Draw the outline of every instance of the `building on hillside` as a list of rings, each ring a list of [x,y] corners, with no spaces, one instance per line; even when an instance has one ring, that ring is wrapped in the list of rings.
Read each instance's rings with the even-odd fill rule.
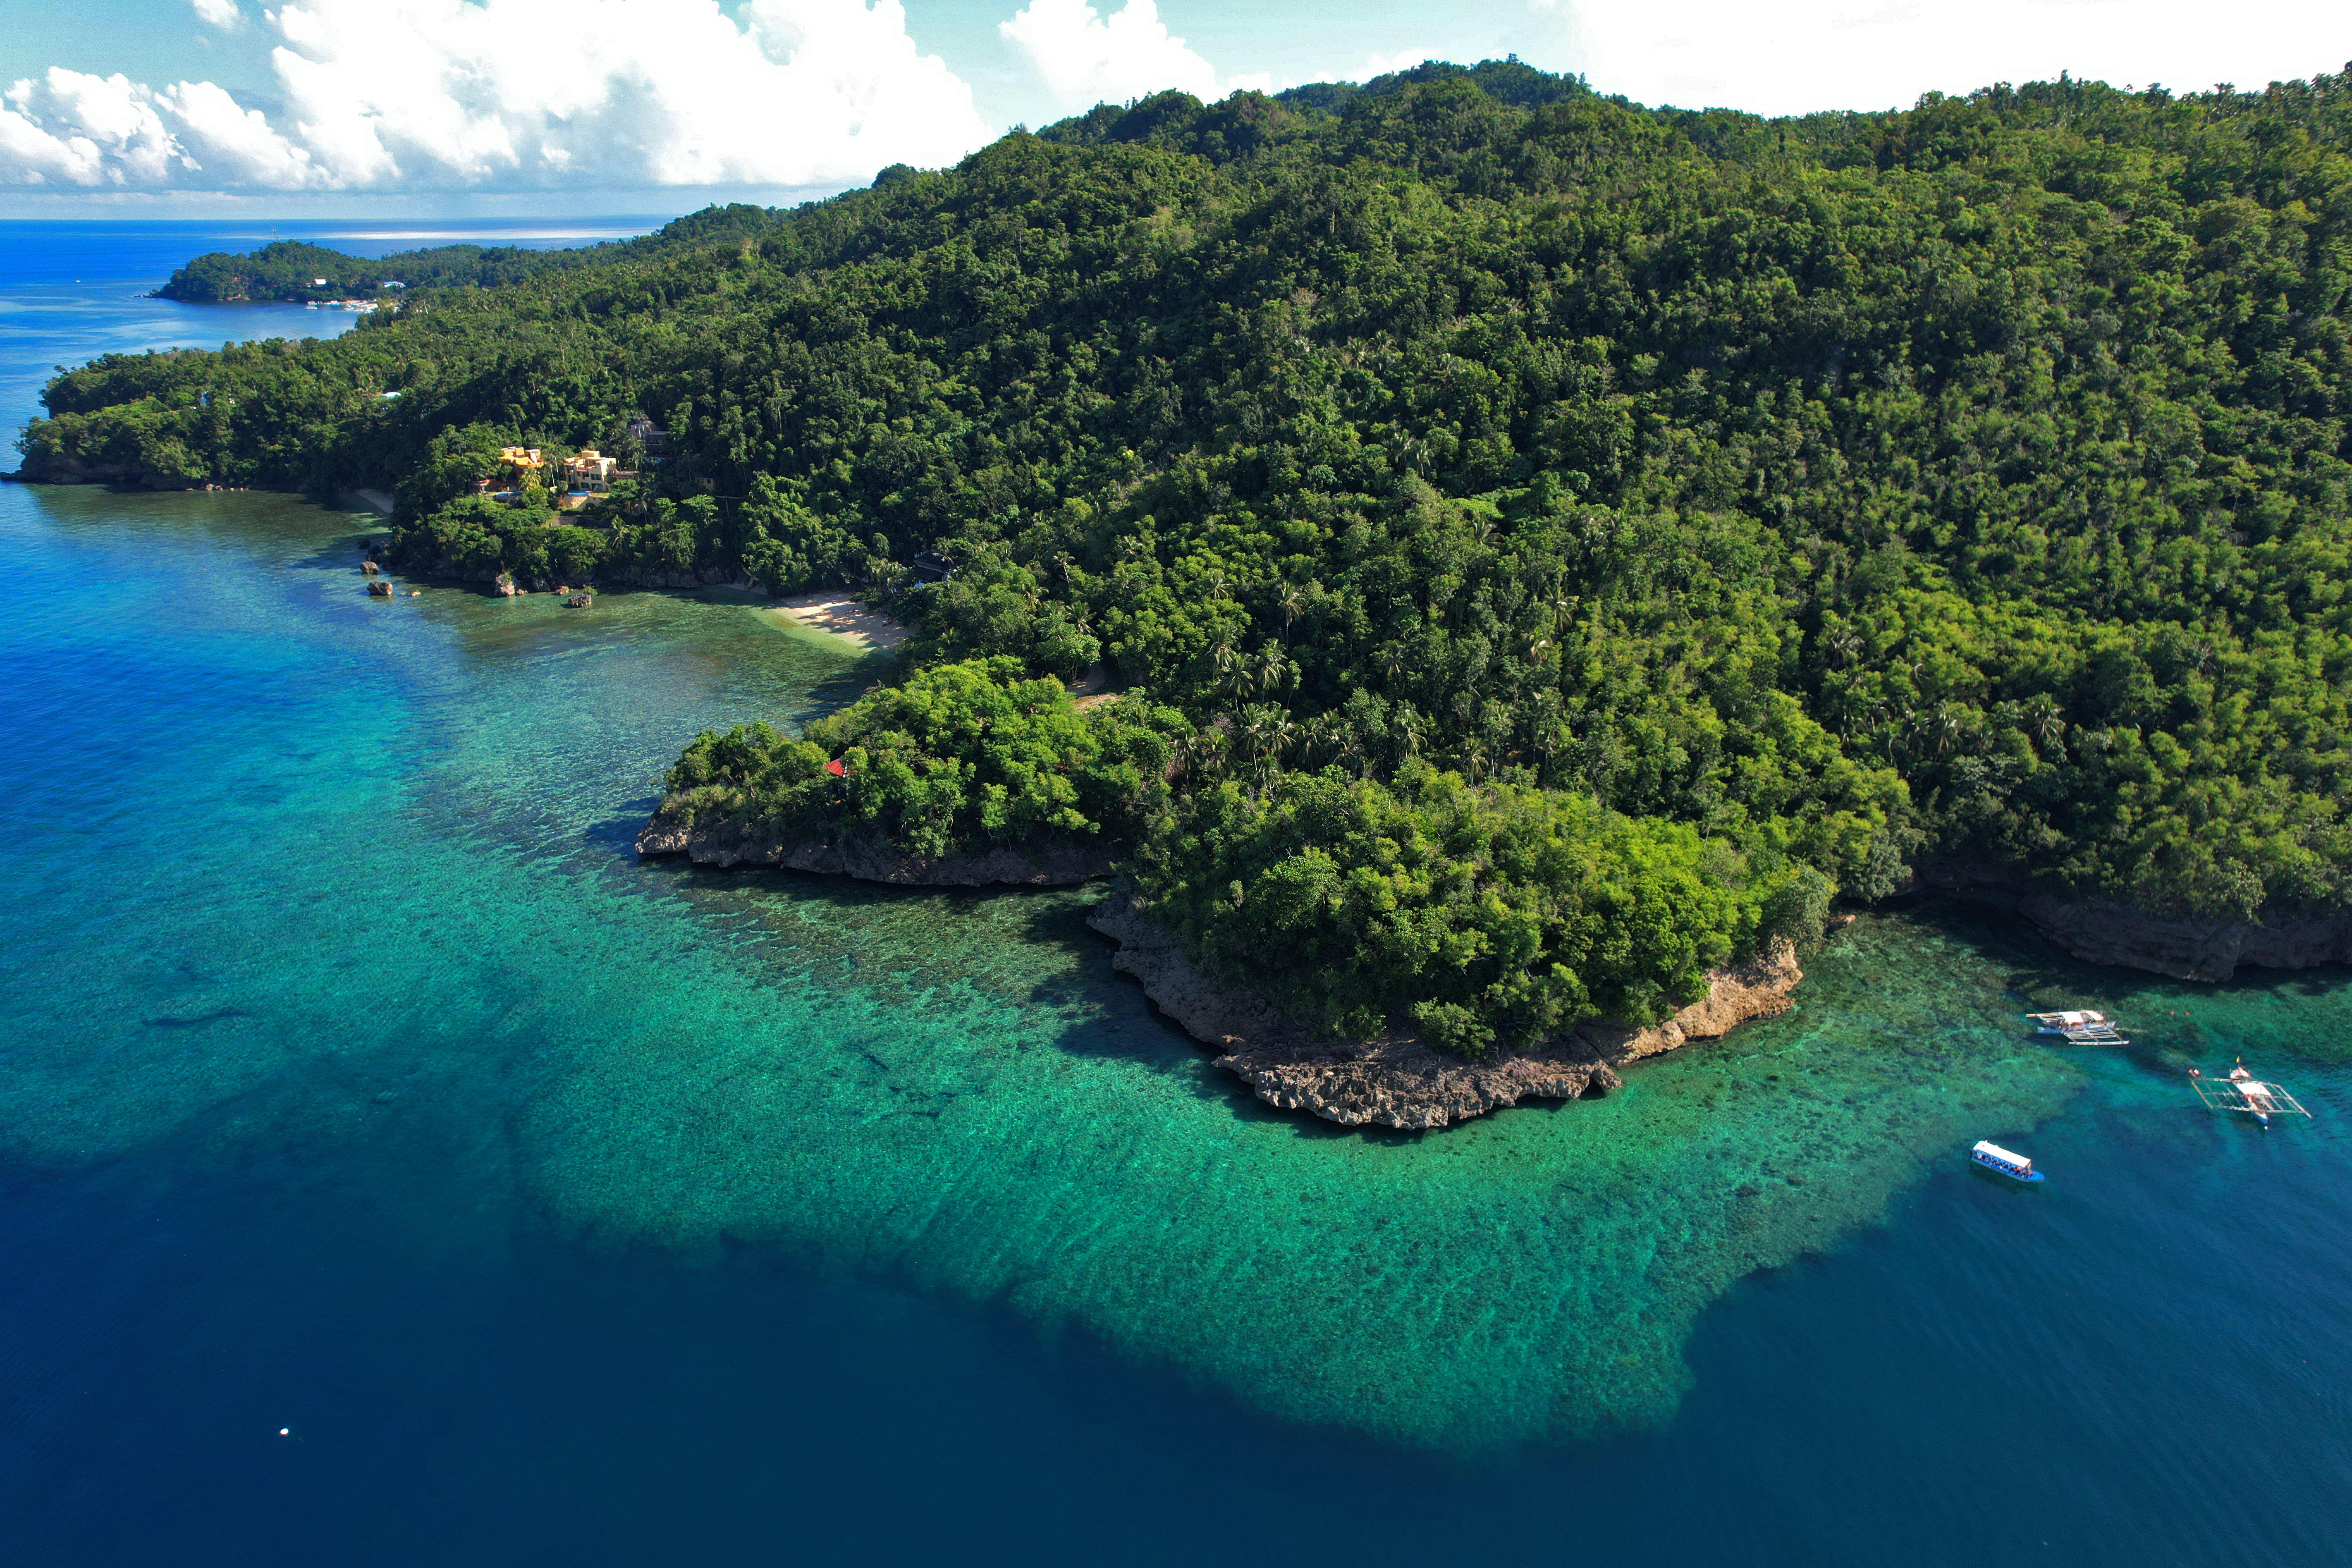
[[[541,448],[509,447],[501,449],[491,471],[473,481],[470,491],[477,495],[486,495],[497,500],[511,500],[519,496],[524,484],[540,478],[546,465]]]
[[[617,458],[603,455],[593,447],[584,449],[562,462],[567,490],[584,490],[593,493],[601,493],[609,487],[611,478],[617,468]]]
[[[597,496],[609,493],[614,481],[635,477],[633,471],[619,468],[617,458],[599,453],[595,448],[587,448],[562,461],[563,491],[557,503],[563,510],[577,510]]]
[[[627,437],[642,448],[647,461],[663,461],[672,456],[674,450],[669,432],[649,420],[631,421],[626,427]]]
[[[912,574],[918,583],[933,583],[945,581],[952,577],[955,568],[950,561],[938,552],[927,550],[914,556],[911,565]]]

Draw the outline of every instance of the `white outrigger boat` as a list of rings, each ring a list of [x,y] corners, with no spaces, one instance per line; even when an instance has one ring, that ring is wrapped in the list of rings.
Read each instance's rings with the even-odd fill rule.
[[[2085,1009],[2024,1015],[2034,1025],[2036,1034],[2063,1037],[2070,1043],[2128,1046],[2131,1042],[2120,1035],[2118,1026],[2103,1013]]]
[[[2297,1114],[2312,1117],[2282,1086],[2257,1079],[2244,1068],[2241,1058],[2227,1079],[2206,1079],[2196,1068],[2189,1070],[2192,1086],[2209,1109],[2251,1114],[2267,1130],[2273,1115]]]
[[[2017,1181],[2032,1184],[2043,1182],[2044,1175],[2034,1169],[2031,1159],[1980,1139],[1973,1147],[1970,1156],[1973,1163]]]

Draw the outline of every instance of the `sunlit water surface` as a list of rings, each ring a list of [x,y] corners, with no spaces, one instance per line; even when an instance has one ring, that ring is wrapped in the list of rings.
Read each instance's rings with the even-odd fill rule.
[[[1432,1135],[1353,1133],[1262,1108],[1112,971],[1076,893],[935,893],[638,863],[629,847],[662,768],[696,730],[755,715],[797,721],[845,700],[886,671],[728,597],[615,593],[585,612],[444,585],[372,601],[355,568],[367,520],[273,495],[162,496],[0,487],[0,788],[16,831],[0,887],[0,1528],[18,1561],[631,1561],[706,1555],[1128,1561],[1349,1556],[1536,1561],[2337,1563],[2351,1507],[2352,980],[2340,971],[2197,989],[2061,962],[2002,916],[1944,907],[1865,916],[1814,957],[1795,1013],[1640,1068],[1606,1100],[1524,1108]],[[2183,1076],[2241,1053],[2294,1089],[2317,1119],[2266,1134],[2205,1111]],[[2020,1031],[2028,1005],[2114,1009],[2143,1044],[2127,1052],[2049,1048]],[[1968,1169],[1964,1150],[1985,1135],[2027,1148],[2052,1179],[2027,1190]]]

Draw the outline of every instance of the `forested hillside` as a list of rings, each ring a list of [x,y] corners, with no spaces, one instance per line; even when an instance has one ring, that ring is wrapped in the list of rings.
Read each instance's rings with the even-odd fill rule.
[[[776,589],[870,583],[921,625],[920,659],[1008,656],[1031,674],[1069,676],[1095,663],[1195,724],[1135,873],[1200,952],[1348,1030],[1407,1006],[1466,1051],[1601,1007],[1637,1016],[1690,993],[1704,967],[1816,916],[1830,892],[1883,897],[1922,852],[2025,868],[2055,885],[2204,913],[2352,905],[2347,288],[2352,288],[2352,70],[2255,92],[2178,97],[2060,80],[1875,114],[1787,119],[1646,110],[1508,62],[1203,105],[1175,92],[1001,141],[943,174],[892,169],[872,189],[732,228],[722,240],[542,271],[494,290],[424,291],[336,342],[105,359],[58,377],[23,443],[29,475],[396,489],[411,558],[527,572],[669,564],[737,569]],[[614,447],[634,417],[667,426],[678,455],[583,531],[460,495],[502,442]],[[958,563],[950,583],[914,586],[906,563],[930,548]]]

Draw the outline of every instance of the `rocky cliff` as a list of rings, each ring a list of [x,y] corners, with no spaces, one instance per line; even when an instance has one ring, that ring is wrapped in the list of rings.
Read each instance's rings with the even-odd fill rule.
[[[1249,1081],[1258,1097],[1283,1110],[1305,1110],[1342,1124],[1417,1129],[1442,1127],[1527,1099],[1575,1099],[1619,1086],[1615,1066],[1676,1047],[1690,1039],[1718,1037],[1740,1022],[1785,1013],[1802,974],[1787,945],[1752,965],[1713,973],[1708,995],[1655,1027],[1591,1021],[1531,1050],[1508,1050],[1476,1064],[1437,1053],[1408,1030],[1397,1029],[1360,1044],[1320,1041],[1255,990],[1224,985],[1192,964],[1171,932],[1150,919],[1139,900],[1118,892],[1097,905],[1088,924],[1120,943],[1113,967],[1138,978],[1149,996],[1197,1039],[1223,1052],[1215,1063]]]
[[[1916,870],[1917,884],[2017,910],[2055,945],[2085,962],[2138,969],[2177,979],[2211,983],[2229,981],[2241,964],[2281,970],[2352,963],[2352,916],[2264,908],[2253,921],[2151,911],[2126,901],[2076,898],[2036,888],[2021,870],[1962,862],[1922,861]]]
[[[2231,979],[2241,964],[2276,969],[2298,969],[2334,963],[2352,963],[2352,917],[2263,910],[2259,922],[2149,912],[2128,903],[2063,900],[2038,892],[2023,895],[2016,906],[2046,937],[2078,958],[2094,963],[2135,968],[2189,981],[2221,982]]]
[[[803,838],[790,839],[730,821],[688,824],[667,820],[657,811],[635,841],[639,855],[685,855],[698,863],[719,867],[762,866],[846,876],[859,879],[904,885],[978,887],[997,884],[1036,886],[1073,885],[1110,872],[1108,852],[1096,846],[1061,837],[1023,847],[1002,847],[984,853],[937,858],[902,856],[877,832],[850,835],[832,842]]]

